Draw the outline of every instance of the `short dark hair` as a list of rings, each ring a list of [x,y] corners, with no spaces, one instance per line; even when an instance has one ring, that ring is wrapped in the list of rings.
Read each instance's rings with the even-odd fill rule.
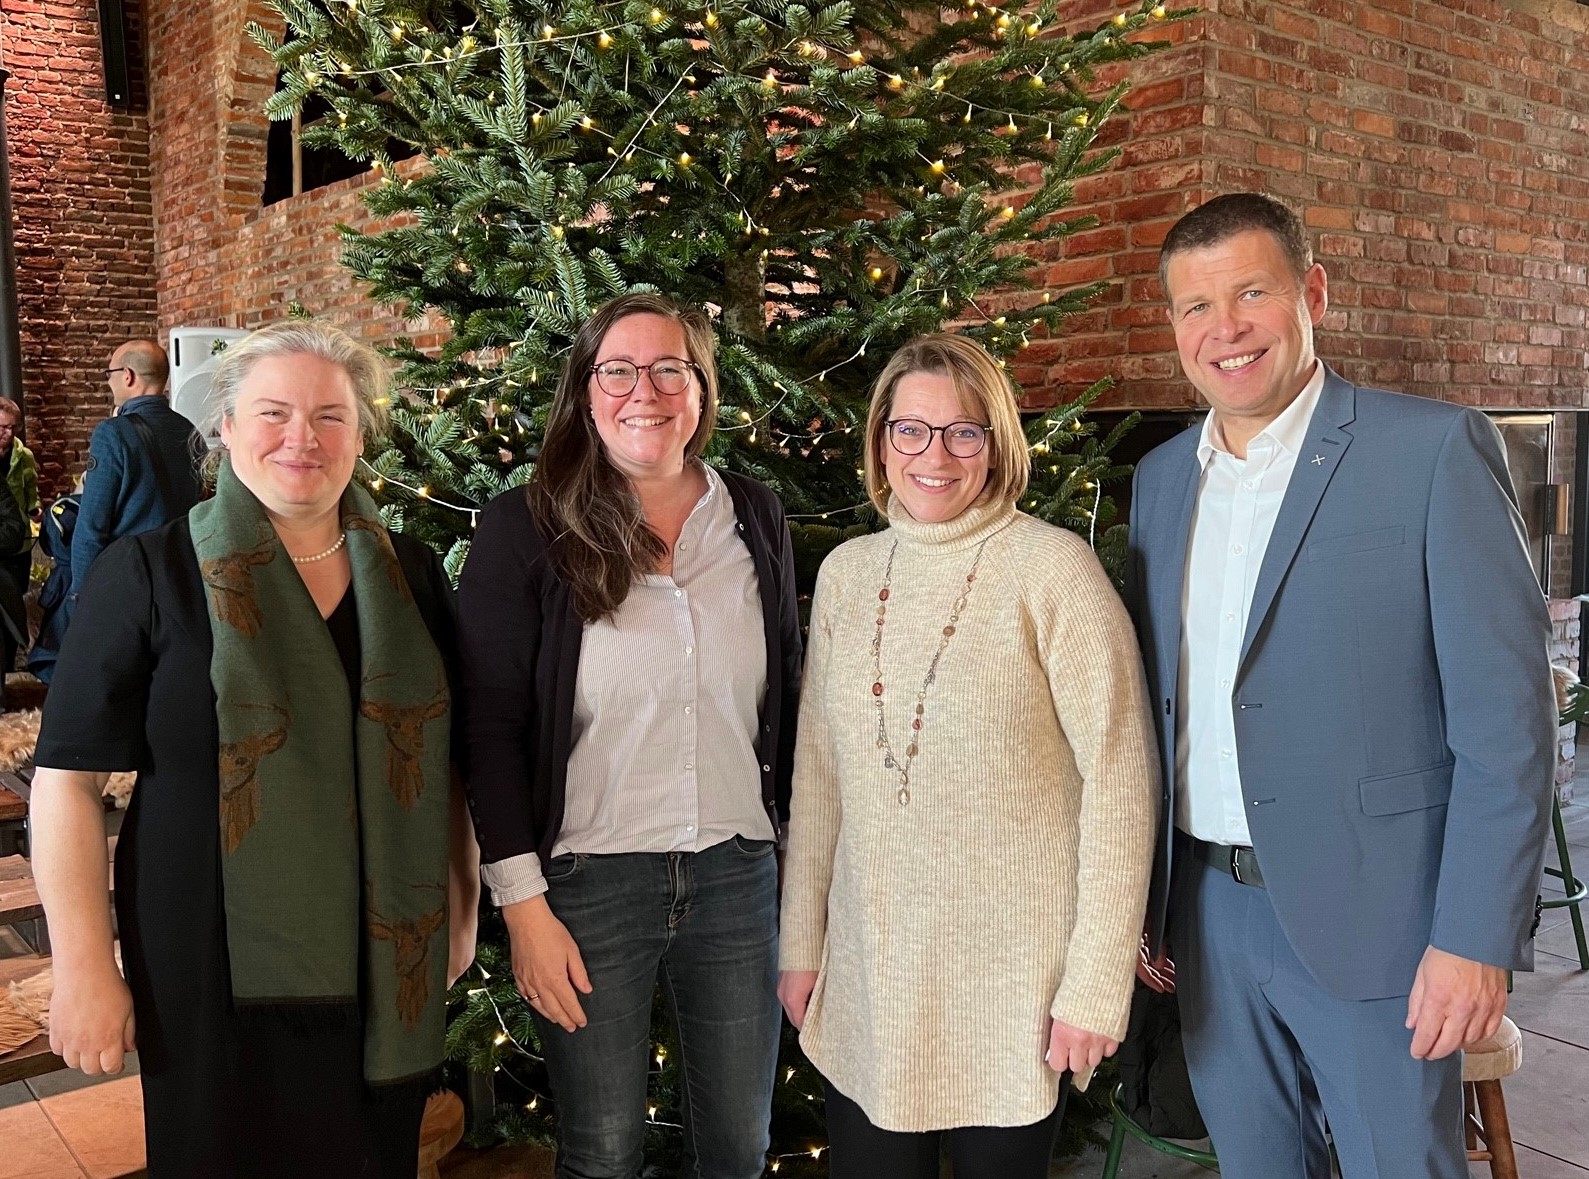
[[[1300,281],[1313,263],[1313,254],[1300,218],[1292,209],[1277,199],[1261,193],[1241,192],[1218,196],[1186,214],[1171,228],[1162,245],[1159,263],[1159,276],[1168,299],[1167,270],[1169,260],[1177,253],[1219,245],[1237,234],[1254,230],[1268,231],[1277,240],[1296,278]]]

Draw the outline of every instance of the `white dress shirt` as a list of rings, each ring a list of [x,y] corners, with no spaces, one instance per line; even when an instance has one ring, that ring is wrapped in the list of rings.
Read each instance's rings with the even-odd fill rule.
[[[1254,590],[1272,531],[1324,383],[1324,366],[1317,361],[1314,373],[1295,400],[1247,445],[1245,460],[1227,450],[1213,411],[1206,417],[1196,455],[1202,472],[1190,532],[1183,585],[1176,747],[1176,826],[1197,838],[1220,844],[1250,845],[1234,730],[1233,689]]]
[[[750,550],[737,533],[733,500],[719,475],[705,467],[708,488],[685,523],[675,548],[672,575],[642,575],[614,615],[584,626],[576,683],[563,822],[552,854],[701,851],[734,836],[770,840],[777,836],[763,803],[755,745],[760,708],[767,685],[766,646],[758,579]],[[506,906],[547,890],[538,856],[531,852],[483,867],[483,876],[495,903]]]

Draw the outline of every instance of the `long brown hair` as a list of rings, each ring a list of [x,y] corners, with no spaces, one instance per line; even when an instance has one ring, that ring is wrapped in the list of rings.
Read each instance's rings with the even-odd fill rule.
[[[688,460],[703,455],[717,414],[717,382],[714,333],[706,313],[656,294],[634,293],[617,297],[597,309],[577,332],[555,392],[536,469],[527,488],[530,509],[547,543],[553,564],[572,592],[576,613],[586,623],[609,616],[623,603],[637,577],[657,569],[667,554],[667,546],[648,525],[630,480],[610,461],[589,410],[591,371],[604,336],[619,321],[634,314],[658,315],[676,322],[683,330],[689,360],[696,365],[703,389],[700,420],[684,451]]]

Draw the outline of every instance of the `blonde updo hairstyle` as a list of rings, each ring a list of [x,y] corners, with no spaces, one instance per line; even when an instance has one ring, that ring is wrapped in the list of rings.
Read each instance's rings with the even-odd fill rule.
[[[333,325],[313,319],[293,318],[263,326],[226,348],[213,376],[199,432],[206,438],[218,437],[222,421],[233,418],[242,386],[256,365],[268,358],[307,354],[340,366],[348,375],[354,391],[358,425],[366,446],[373,440],[384,437],[388,423],[387,405],[390,382],[390,366],[375,350]],[[207,482],[213,483],[224,451],[216,449],[203,458],[202,469]]]
[[[889,446],[886,423],[892,416],[893,397],[902,378],[917,372],[948,376],[953,385],[962,413],[988,424],[989,475],[979,502],[995,500],[1014,504],[1025,491],[1030,475],[1030,460],[1013,385],[995,358],[981,345],[968,337],[947,332],[918,336],[896,350],[874,383],[865,429],[863,464],[865,489],[872,504],[886,517],[891,493],[887,482],[884,448]]]

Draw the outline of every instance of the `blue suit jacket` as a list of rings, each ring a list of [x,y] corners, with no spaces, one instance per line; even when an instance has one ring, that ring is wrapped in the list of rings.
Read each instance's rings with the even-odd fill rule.
[[[1548,663],[1549,621],[1531,566],[1499,435],[1483,414],[1444,403],[1355,386],[1329,371],[1259,571],[1232,693],[1239,768],[1249,827],[1276,914],[1298,956],[1329,993],[1352,1000],[1406,995],[1426,946],[1508,968],[1532,967],[1531,926],[1554,782],[1555,704]],[[1200,478],[1195,427],[1153,451],[1137,469],[1132,502],[1126,597],[1138,625],[1165,773],[1164,822],[1148,912],[1154,944],[1164,938],[1173,863],[1174,773],[1183,583],[1192,514]]]
[[[163,394],[128,399],[117,415],[97,425],[90,436],[89,459],[71,550],[71,596],[76,597],[94,561],[107,545],[120,537],[148,531],[184,514],[201,499],[202,483],[196,465],[204,449],[202,440],[188,419],[174,411]],[[154,456],[144,448],[130,419],[137,415],[147,422],[171,483],[170,503],[161,494]]]

